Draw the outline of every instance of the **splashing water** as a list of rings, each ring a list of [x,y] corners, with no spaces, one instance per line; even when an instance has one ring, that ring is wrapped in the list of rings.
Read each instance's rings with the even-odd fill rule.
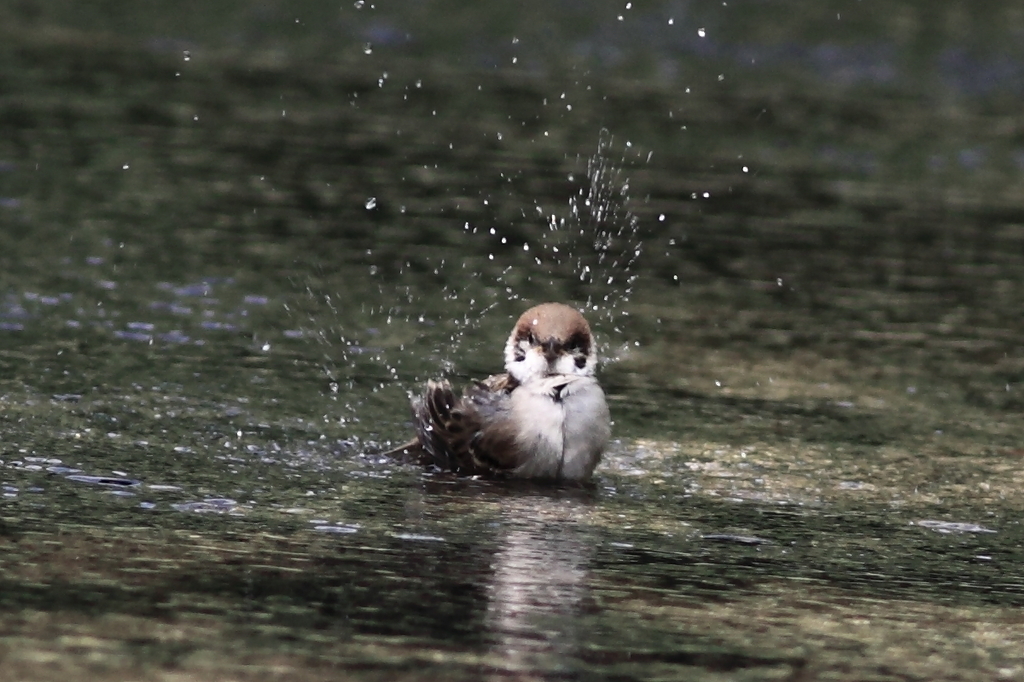
[[[540,303],[550,297],[582,305],[600,340],[603,362],[619,361],[631,343],[620,325],[638,277],[634,272],[642,250],[639,221],[628,208],[630,184],[621,167],[627,163],[626,151],[614,160],[614,137],[602,129],[595,154],[585,159],[586,176],[569,175],[569,181],[579,185],[564,215],[548,214],[542,224],[483,227],[464,222],[462,236],[466,248],[461,261],[423,255],[417,265],[428,270],[415,275],[407,262],[394,278],[381,276],[379,265],[370,265],[366,281],[345,283],[360,290],[361,295],[324,293],[322,286],[307,284],[305,302],[295,312],[306,336],[324,346],[323,373],[328,377],[331,391],[338,396],[379,391],[388,386],[416,390],[425,379],[464,370],[476,360],[481,371],[498,370],[494,365],[494,333],[507,334],[506,320],[487,320],[499,310],[513,320],[522,310],[521,298]],[[358,422],[359,404],[345,404],[348,417]],[[546,215],[537,200],[533,200],[538,216]],[[415,358],[406,350],[416,344]]]
[[[579,189],[568,200],[568,215],[549,214],[537,239],[524,241],[521,254],[511,246],[502,253],[488,255],[489,260],[511,260],[495,279],[501,288],[492,290],[492,297],[483,296],[469,300],[459,331],[450,338],[452,354],[458,354],[468,331],[480,325],[485,315],[496,309],[505,309],[508,302],[526,299],[538,303],[550,297],[565,298],[584,303],[584,311],[602,342],[600,349],[603,362],[615,362],[624,356],[631,344],[619,324],[619,318],[629,315],[626,308],[638,277],[634,271],[642,251],[639,220],[628,208],[630,185],[621,168],[628,162],[624,151],[617,161],[613,160],[614,138],[607,129],[601,129],[596,153],[586,159],[586,175]],[[507,244],[495,228],[479,229],[466,222],[464,230],[478,237],[500,238],[502,245]],[[514,255],[530,254],[532,261],[526,274],[520,272],[524,267]],[[446,291],[446,300],[458,300],[459,290]],[[519,306],[510,312],[510,319],[515,319],[521,311]],[[545,216],[543,208],[535,201],[538,216]],[[455,364],[445,360],[445,370],[450,371]],[[545,282],[553,294],[544,294]],[[570,174],[569,182],[576,182],[575,174]]]
[[[629,177],[623,177],[622,166],[626,160],[624,154],[617,165],[610,158],[615,138],[604,128],[601,132],[597,151],[587,162],[587,185],[569,200],[570,221],[558,220],[553,214],[549,219],[549,231],[545,236],[567,231],[568,253],[580,282],[585,285],[588,317],[600,327],[606,326],[605,334],[614,334],[614,339],[606,342],[601,354],[606,362],[614,362],[622,356],[621,351],[613,353],[612,346],[624,349],[628,347],[623,330],[618,325],[618,318],[629,314],[625,309],[638,277],[633,271],[642,252],[638,218],[628,209],[629,193]]]

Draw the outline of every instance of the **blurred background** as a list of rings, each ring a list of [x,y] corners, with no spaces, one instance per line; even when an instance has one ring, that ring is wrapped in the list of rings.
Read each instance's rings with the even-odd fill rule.
[[[434,352],[425,365],[398,371],[402,353],[369,365],[413,385],[458,354],[502,335],[524,299],[608,300],[598,317],[608,350],[673,334],[775,348],[804,343],[857,344],[910,359],[924,344],[944,358],[928,371],[948,372],[975,403],[1019,408],[1021,275],[1024,132],[1021,115],[1024,14],[1010,3],[835,2],[520,3],[513,5],[347,3],[79,4],[18,2],[1,7],[3,39],[0,193],[3,199],[2,276],[45,295],[67,294],[58,283],[27,286],[41,278],[92,277],[89,256],[119,268],[118,276],[151,288],[136,304],[152,307],[152,289],[234,277],[238,297],[265,297],[276,317],[245,330],[291,343],[300,327],[329,345],[318,370],[342,376],[350,364],[344,345],[367,345],[366,329],[388,330],[429,309],[434,327],[410,330]],[[589,187],[586,163],[604,143],[606,163],[622,170],[615,189],[629,233],[615,249],[644,252],[633,266],[634,288],[577,276],[590,245],[538,271],[528,244],[572,212],[567,201]],[[164,322],[126,320],[191,337],[216,324],[195,311]],[[964,355],[1003,363],[997,377],[953,367]],[[626,287],[633,291],[634,314],[650,306],[627,333],[617,322]],[[342,331],[328,319],[339,307],[366,318]],[[276,319],[280,302],[307,293],[289,320]],[[473,352],[463,372],[489,372],[494,355],[478,366]],[[469,315],[469,339],[448,321]],[[477,318],[496,305],[494,329]],[[456,288],[465,290],[458,306],[447,302]]]

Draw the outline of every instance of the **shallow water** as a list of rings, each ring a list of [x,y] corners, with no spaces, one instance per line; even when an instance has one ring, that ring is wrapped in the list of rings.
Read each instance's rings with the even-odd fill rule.
[[[685,87],[661,74],[632,82],[588,76],[570,86],[540,69],[479,72],[376,49],[365,62],[288,60],[263,43],[185,62],[176,49],[55,28],[37,16],[3,48],[0,154],[0,656],[15,679],[637,679],[1024,679],[1021,378],[1024,245],[1019,110],[1013,73],[939,59],[935,79],[970,68],[999,82],[983,97],[965,97],[956,83],[924,93],[888,74],[884,49],[865,64],[832,57],[863,77],[730,71],[727,85]],[[613,411],[615,439],[589,490],[460,480],[376,455],[409,436],[407,394],[434,375],[462,382],[497,370],[507,328],[526,305],[551,298],[586,305],[607,359],[601,375]],[[616,214],[596,222],[582,205],[595,162],[606,171],[598,186]],[[691,66],[738,53],[721,42]]]

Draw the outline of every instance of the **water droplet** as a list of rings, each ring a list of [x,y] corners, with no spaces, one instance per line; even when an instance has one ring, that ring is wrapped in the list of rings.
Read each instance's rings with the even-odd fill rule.
[[[376,197],[369,197],[365,202],[365,208],[368,210],[376,209],[377,203]]]
[[[368,55],[372,54],[373,49],[371,43],[365,43],[363,47],[363,50],[364,54]]]
[[[184,51],[183,52],[183,60],[187,62],[191,60],[191,55],[190,51],[186,50]]]
[[[705,28],[701,27],[702,28],[699,28],[697,32],[698,36],[702,38],[706,36],[706,32]]]

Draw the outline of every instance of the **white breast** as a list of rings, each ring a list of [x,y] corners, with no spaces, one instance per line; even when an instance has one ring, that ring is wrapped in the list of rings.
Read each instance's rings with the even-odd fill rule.
[[[555,375],[536,379],[519,386],[511,395],[512,416],[517,425],[518,443],[525,455],[524,462],[512,472],[516,477],[561,479],[577,481],[589,479],[610,438],[610,417],[603,392],[595,378],[588,376]]]

